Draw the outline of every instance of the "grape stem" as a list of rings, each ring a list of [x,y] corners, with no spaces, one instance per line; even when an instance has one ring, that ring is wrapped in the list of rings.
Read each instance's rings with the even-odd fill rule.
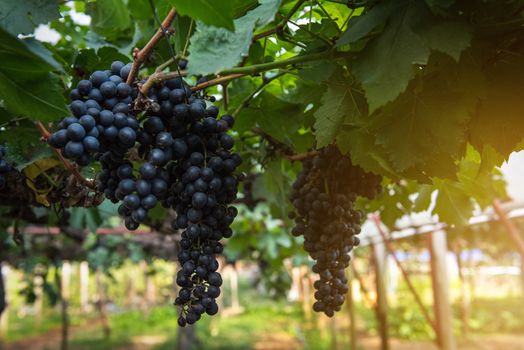
[[[58,149],[52,148],[55,153],[66,169],[70,171],[75,178],[82,184],[90,189],[95,190],[96,188],[94,181],[90,181],[86,179],[81,175],[76,166],[67,160]],[[40,133],[43,139],[46,140],[52,135],[47,128],[39,121],[37,121],[36,126]]]
[[[231,74],[223,76],[219,76],[216,78],[191,87],[192,91],[196,91],[204,89],[208,87],[222,84],[241,77],[245,76],[247,74],[243,74],[239,73],[237,74]]]
[[[155,83],[179,77],[183,77],[187,75],[187,71],[180,71],[180,75],[178,71],[172,72],[165,72],[157,71],[148,78],[144,84],[139,87],[141,95],[146,96],[147,96],[148,92],[153,86]]]
[[[146,59],[149,55],[153,49],[164,36],[166,28],[170,27],[176,15],[176,9],[173,7],[169,12],[166,17],[163,21],[161,26],[145,46],[139,51],[136,47],[133,53],[133,63],[129,74],[126,83],[131,85],[135,79],[138,73],[140,66]]]

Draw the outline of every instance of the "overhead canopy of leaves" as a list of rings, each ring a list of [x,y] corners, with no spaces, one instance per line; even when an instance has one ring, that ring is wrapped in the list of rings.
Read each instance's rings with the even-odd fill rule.
[[[212,81],[218,71],[239,72],[245,75],[220,86],[206,89],[206,94],[217,98],[216,105],[237,117],[233,133],[244,162],[241,170],[253,177],[253,194],[275,218],[286,220],[289,188],[301,166],[288,160],[289,155],[335,144],[357,164],[366,170],[382,175],[387,189],[375,202],[368,203],[367,209],[380,212],[384,221],[392,226],[401,215],[430,208],[441,220],[457,225],[466,223],[475,207],[486,207],[495,198],[505,198],[503,182],[497,168],[510,153],[523,148],[524,44],[520,1],[505,1],[504,6],[492,1],[424,1],[394,0],[361,2],[356,10],[329,1],[305,2],[270,0],[211,1],[207,0],[159,0],[153,2],[161,21],[174,4],[178,15],[172,26],[175,33],[159,43],[141,67],[140,77],[145,78],[172,56],[168,43],[173,45],[177,59],[184,55],[189,61],[187,82],[193,84],[205,74]],[[34,153],[34,145],[41,145],[34,121],[50,122],[50,128],[68,114],[66,103],[69,87],[96,69],[106,69],[113,60],[132,61],[133,48],[142,48],[158,28],[149,1],[100,0],[73,4],[76,12],[90,16],[90,25],[76,23],[70,5],[48,0],[15,1],[7,0],[0,3],[0,141],[8,144],[8,157],[18,169],[32,171],[44,160],[56,160],[50,152]],[[283,239],[254,241],[244,236],[239,242],[260,247],[270,258],[295,245]],[[55,46],[39,42],[31,36],[38,24],[47,24],[61,36]],[[44,183],[33,188],[45,204],[45,189],[60,186],[44,176],[56,170],[51,167],[37,176]],[[75,216],[75,224],[93,227],[101,223],[101,211]],[[154,220],[162,220],[167,212],[161,208],[154,211]],[[81,170],[92,177],[99,170],[96,166]],[[165,69],[175,71],[174,63]]]

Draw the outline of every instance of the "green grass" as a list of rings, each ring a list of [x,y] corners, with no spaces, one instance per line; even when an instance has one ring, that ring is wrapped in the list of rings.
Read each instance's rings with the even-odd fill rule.
[[[142,311],[130,311],[119,314],[110,315],[111,334],[110,338],[106,338],[103,333],[101,327],[86,331],[79,334],[75,335],[71,341],[71,348],[81,350],[92,350],[113,349],[117,347],[122,347],[131,343],[134,337],[145,336],[158,336],[168,338],[176,333],[176,313],[174,308],[167,306],[152,309],[146,316]]]
[[[49,310],[42,315],[42,319],[40,323],[37,323],[33,317],[25,316],[27,317],[19,317],[13,312],[10,313],[9,318],[9,330],[6,336],[6,342],[12,342],[31,337],[41,335],[56,329],[60,329],[61,325],[61,317],[59,313],[53,310]],[[79,325],[86,320],[76,315],[71,315],[70,318],[71,326]]]
[[[196,350],[252,350],[258,342],[265,341],[276,335],[285,341],[292,341],[302,349],[311,350],[331,349],[329,329],[324,330],[324,339],[314,324],[306,324],[299,305],[282,300],[275,300],[259,293],[249,287],[245,281],[241,281],[240,292],[241,304],[244,309],[243,313],[229,317],[218,315],[214,317],[204,316],[195,328],[198,341]],[[147,315],[140,311],[129,311],[110,315],[112,333],[110,338],[105,339],[100,325],[92,323],[96,316],[83,320],[78,316],[72,316],[72,323],[78,325],[83,324],[81,331],[73,331],[70,348],[76,350],[86,350],[125,349],[145,336],[156,338],[154,350],[174,350],[178,331],[176,309],[169,305],[152,309]],[[505,299],[475,300],[471,308],[471,329],[476,334],[497,332],[520,333],[524,332],[524,301],[520,298],[507,298]],[[405,339],[432,339],[432,333],[422,316],[416,304],[407,297],[391,306],[389,311],[390,331],[393,336]],[[58,312],[50,310],[40,327],[34,327],[33,320],[29,317],[18,319],[12,314],[8,341],[14,341],[44,333],[49,330],[60,327],[60,318]],[[360,303],[356,303],[359,329],[373,335],[376,324],[374,311],[366,308]],[[339,329],[339,341],[344,347],[347,335],[347,329]],[[457,312],[459,305],[453,305],[455,316],[454,325],[456,329],[460,329],[460,323]],[[339,316],[339,324],[343,323],[346,316],[344,312]],[[223,291],[227,295],[227,285]]]

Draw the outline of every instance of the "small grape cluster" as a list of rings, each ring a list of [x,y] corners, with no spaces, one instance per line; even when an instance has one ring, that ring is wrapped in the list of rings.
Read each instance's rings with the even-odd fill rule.
[[[0,145],[0,189],[4,188],[6,184],[6,180],[4,175],[12,170],[12,166],[4,159],[6,152],[6,148],[2,145]]]
[[[360,243],[357,236],[361,229],[360,224],[364,216],[363,212],[354,208],[354,204],[358,195],[373,199],[381,190],[380,184],[381,180],[380,176],[368,173],[359,167],[352,164],[350,158],[342,155],[336,146],[329,146],[320,150],[318,155],[303,162],[303,169],[293,185],[290,199],[295,209],[289,216],[294,219],[296,224],[292,231],[293,236],[304,236],[304,248],[316,262],[312,270],[321,277],[314,283],[316,301],[313,306],[314,311],[323,312],[330,317],[342,308],[348,288],[344,269],[349,266],[351,250]]]

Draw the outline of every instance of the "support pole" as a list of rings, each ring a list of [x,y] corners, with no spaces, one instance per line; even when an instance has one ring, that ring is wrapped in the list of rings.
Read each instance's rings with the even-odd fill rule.
[[[436,326],[434,321],[429,314],[421,299],[416,290],[407,272],[402,265],[395,253],[395,250],[392,243],[388,238],[381,224],[380,219],[378,215],[373,215],[372,218],[378,230],[386,248],[388,252],[392,257],[402,274],[407,285],[411,293],[414,297],[417,304],[422,312],[424,317],[436,333]]]
[[[241,308],[239,298],[238,277],[238,273],[236,264],[232,264],[231,267],[230,279],[231,295],[232,308],[235,310],[240,310]]]
[[[378,330],[381,341],[380,350],[390,350],[387,313],[388,305],[387,300],[386,277],[386,271],[387,255],[384,243],[378,243],[372,242],[371,246],[373,255],[373,264],[375,268],[375,279],[377,298],[376,312],[378,324]]]
[[[493,204],[494,209],[498,216],[500,220],[505,226],[510,237],[514,242],[517,249],[520,255],[521,263],[521,268],[522,290],[524,296],[524,240],[519,229],[515,225],[508,217],[506,213],[503,209],[499,200],[495,199]]]
[[[349,271],[347,272],[348,284],[348,292],[346,296],[346,303],[348,316],[350,325],[349,342],[350,345],[349,350],[357,350],[356,333],[356,323],[353,294],[353,279],[352,281],[353,274]]]
[[[95,277],[97,293],[97,299],[96,304],[99,315],[100,321],[102,325],[104,336],[109,339],[111,332],[111,330],[107,313],[106,304],[106,297],[105,288],[104,284],[102,280],[103,275],[101,270],[98,269],[96,272]]]
[[[62,272],[56,264],[55,269],[56,276],[55,277],[55,282],[59,293],[61,310],[61,321],[62,325],[61,332],[61,337],[60,350],[67,350],[69,343],[69,328],[70,322],[68,310],[68,303],[67,294],[64,288],[64,272],[68,268],[62,268]],[[64,263],[64,267],[66,263]]]
[[[431,271],[434,300],[434,311],[436,318],[437,342],[441,350],[456,350],[456,345],[452,326],[453,322],[452,313],[449,297],[449,287],[446,262],[447,244],[446,233],[440,229],[440,231],[432,232],[429,236],[431,259]]]
[[[82,261],[79,268],[80,278],[80,292],[79,290],[80,295],[79,300],[80,298],[80,304],[82,313],[87,313],[89,310],[89,265],[87,261]]]
[[[461,256],[462,249],[461,248],[460,242],[458,242],[454,250],[461,287],[460,289],[461,293],[461,312],[462,330],[462,334],[465,339],[469,338],[469,327],[470,305],[470,300],[467,285],[467,281],[464,275],[464,269],[463,262]]]

